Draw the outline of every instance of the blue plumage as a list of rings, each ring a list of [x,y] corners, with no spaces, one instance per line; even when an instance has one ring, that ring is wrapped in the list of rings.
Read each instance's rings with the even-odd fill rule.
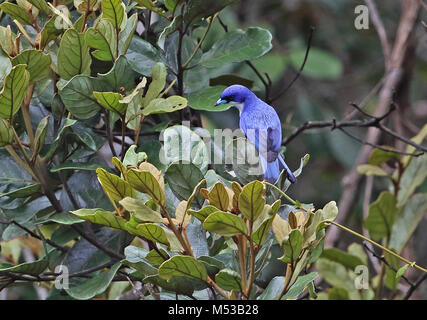
[[[254,145],[259,152],[261,164],[264,172],[264,179],[271,183],[276,182],[282,170],[285,169],[290,182],[295,183],[296,179],[292,172],[288,167],[279,153],[282,139],[282,132],[280,120],[274,108],[258,98],[254,93],[244,86],[238,85],[232,85],[224,90],[216,104],[217,105],[229,103],[238,108],[240,113],[240,128]]]

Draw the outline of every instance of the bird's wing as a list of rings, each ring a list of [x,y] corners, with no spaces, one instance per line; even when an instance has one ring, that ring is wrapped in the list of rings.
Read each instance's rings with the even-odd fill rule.
[[[270,162],[276,160],[278,152],[279,152],[281,143],[281,124],[276,112],[272,107],[268,106],[268,108],[264,108],[261,110],[253,110],[242,113],[240,121],[240,127],[247,137],[255,146],[261,155]]]

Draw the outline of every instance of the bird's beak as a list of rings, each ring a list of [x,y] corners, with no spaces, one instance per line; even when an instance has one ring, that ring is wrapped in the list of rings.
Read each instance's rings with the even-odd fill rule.
[[[228,103],[228,101],[224,99],[220,99],[216,102],[215,106],[226,104]]]

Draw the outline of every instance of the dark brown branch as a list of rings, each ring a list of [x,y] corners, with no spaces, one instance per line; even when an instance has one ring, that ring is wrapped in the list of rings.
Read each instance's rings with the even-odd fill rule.
[[[43,241],[43,239],[41,237],[34,232],[14,220],[4,221],[5,220],[0,220],[0,224],[13,224],[15,225],[26,232],[32,237],[37,239],[41,241]],[[67,252],[67,248],[59,245],[52,241],[48,239],[44,239],[46,242],[46,243],[55,248],[63,252]]]
[[[397,273],[398,271],[398,270],[389,264],[387,260],[386,260],[384,256],[380,256],[373,250],[364,242],[363,241],[363,245],[365,249],[366,250],[372,254],[375,258],[382,262],[388,267],[392,270]],[[416,285],[405,276],[403,275],[400,277],[407,282],[410,287],[412,287]]]
[[[304,131],[315,128],[331,128],[331,130],[338,129],[350,137],[363,144],[386,151],[404,155],[419,156],[426,152],[427,152],[427,148],[416,143],[411,140],[401,136],[383,125],[381,121],[388,117],[395,109],[394,103],[387,112],[378,117],[368,114],[355,104],[351,103],[354,108],[370,119],[357,120],[337,121],[334,119],[326,121],[308,121],[304,123],[292,132],[292,134],[282,140],[283,145],[289,144],[289,143]],[[408,144],[421,151],[417,153],[411,153],[403,152],[392,149],[385,148],[377,144],[362,140],[344,129],[347,127],[360,127],[364,128],[369,127],[375,127],[387,134]]]
[[[415,291],[421,284],[421,283],[427,279],[427,274],[422,275],[413,286],[412,284],[409,290],[408,290],[403,299],[404,300],[408,300]]]
[[[117,260],[121,260],[125,258],[124,255],[121,254],[98,242],[97,239],[88,234],[81,230],[76,226],[74,225],[70,225],[71,228],[75,231],[83,238],[91,244],[99,249],[104,252],[113,259]]]

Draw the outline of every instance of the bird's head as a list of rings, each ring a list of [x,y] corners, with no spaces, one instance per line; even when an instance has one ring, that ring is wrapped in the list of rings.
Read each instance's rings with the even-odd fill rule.
[[[233,85],[228,87],[222,92],[222,93],[219,100],[216,102],[215,106],[216,106],[229,103],[235,106],[242,105],[245,101],[247,99],[255,95],[249,89],[244,86],[240,85]]]

